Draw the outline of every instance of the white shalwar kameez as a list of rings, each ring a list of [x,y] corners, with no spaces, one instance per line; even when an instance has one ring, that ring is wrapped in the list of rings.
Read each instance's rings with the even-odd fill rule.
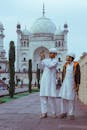
[[[41,80],[40,85],[40,92],[41,106],[41,112],[43,113],[47,113],[47,108],[48,96],[51,104],[52,113],[55,114],[56,112],[56,98],[55,100],[56,96],[56,68],[58,64],[58,60],[55,58],[51,59],[50,57],[49,59],[45,59],[41,61],[41,65],[42,65],[44,69]]]
[[[68,114],[70,115],[74,115],[74,104],[75,106],[74,102],[76,93],[75,94],[74,85],[74,63],[73,62],[67,65],[65,78],[62,85],[60,90],[59,97],[63,98],[61,100],[61,113],[66,113],[68,110]]]

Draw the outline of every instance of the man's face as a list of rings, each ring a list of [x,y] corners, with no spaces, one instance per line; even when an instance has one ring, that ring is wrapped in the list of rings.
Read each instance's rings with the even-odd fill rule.
[[[67,56],[66,58],[66,62],[70,64],[72,61],[72,57],[71,56]]]
[[[55,58],[56,54],[57,53],[54,53],[50,52],[49,55],[50,58]]]

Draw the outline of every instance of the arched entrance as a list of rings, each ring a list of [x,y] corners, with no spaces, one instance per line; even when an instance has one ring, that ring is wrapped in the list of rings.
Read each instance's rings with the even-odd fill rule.
[[[36,72],[37,68],[37,64],[41,63],[40,62],[40,53],[43,51],[45,55],[46,59],[48,57],[48,53],[49,53],[48,49],[44,47],[38,47],[40,48],[36,48],[33,55],[33,67],[32,65],[34,71],[35,70]]]

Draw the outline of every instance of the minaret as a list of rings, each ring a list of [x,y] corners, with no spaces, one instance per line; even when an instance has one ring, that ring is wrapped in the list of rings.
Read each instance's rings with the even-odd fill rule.
[[[68,30],[68,26],[65,22],[64,27],[64,32],[63,30],[64,36],[64,49],[68,50],[67,49],[67,36]]]
[[[17,62],[16,67],[17,71],[21,70],[20,69],[19,65],[20,67],[20,61],[19,63],[20,59],[19,61],[20,56],[20,52],[19,54],[20,50],[21,38],[21,25],[18,23],[16,27],[17,28],[16,33],[17,31],[17,50],[16,54],[17,58],[16,56],[17,61],[16,64]]]
[[[4,28],[2,23],[0,23],[0,72],[4,72],[8,71],[8,63],[7,59],[5,55],[6,55],[6,52],[4,48],[4,39],[5,35],[3,34]]]
[[[67,42],[67,38],[68,30],[68,26],[65,22],[64,27],[63,33],[64,37],[64,44],[63,42],[64,47],[63,48],[64,50],[62,54],[62,62],[63,60],[61,67],[62,68],[66,60],[67,50],[68,52]]]
[[[18,23],[16,27],[17,27],[16,33],[17,32],[18,39],[20,39],[21,33],[21,25]]]
[[[4,28],[2,23],[0,23],[0,50],[3,50],[4,44],[3,46],[4,43],[4,39],[5,35],[3,33]]]

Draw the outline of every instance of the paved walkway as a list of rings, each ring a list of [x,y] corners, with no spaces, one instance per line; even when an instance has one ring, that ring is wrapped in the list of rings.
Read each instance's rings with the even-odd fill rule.
[[[17,88],[15,89],[15,93],[20,93],[21,92],[28,91],[28,87],[25,87],[21,88]],[[0,97],[7,95],[9,95],[9,94],[8,90],[0,90]]]
[[[87,106],[84,105],[80,103],[77,103],[76,108],[76,118],[75,120],[61,119],[58,118],[54,119],[49,116],[47,116],[49,117],[45,119],[41,119],[39,118],[40,112],[40,106],[39,93],[36,93],[25,96],[19,99],[16,99],[10,102],[2,104],[0,104],[0,130],[87,130]],[[59,105],[60,103],[60,99],[57,99],[57,111],[58,115],[60,113],[60,109]],[[49,115],[50,115],[50,109],[49,111]]]

